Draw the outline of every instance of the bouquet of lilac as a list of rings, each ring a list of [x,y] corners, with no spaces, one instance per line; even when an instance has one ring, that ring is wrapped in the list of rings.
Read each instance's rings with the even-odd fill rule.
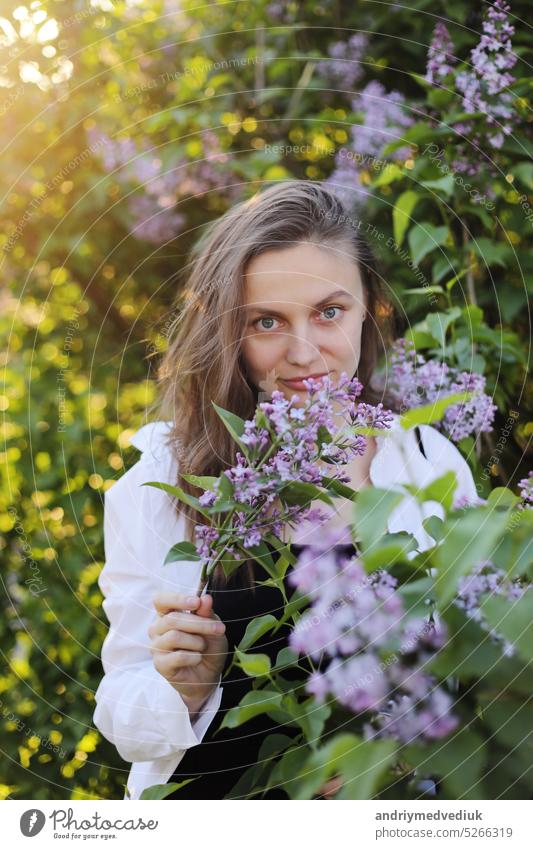
[[[179,488],[151,482],[195,507],[209,522],[195,526],[195,543],[183,542],[174,545],[165,560],[195,559],[202,562],[199,594],[220,562],[227,578],[248,558],[257,559],[275,579],[292,559],[290,551],[280,538],[285,523],[292,527],[303,522],[319,523],[327,517],[319,508],[311,506],[311,502],[318,500],[333,506],[335,497],[353,498],[355,492],[345,484],[349,479],[342,470],[329,475],[326,466],[341,466],[366,449],[366,436],[381,432],[390,426],[392,415],[381,403],[375,406],[356,401],[363,388],[358,380],[343,373],[337,384],[329,379],[307,380],[308,394],[302,406],[296,406],[300,396],[295,395],[289,400],[279,391],[273,391],[271,400],[259,403],[253,419],[245,420],[215,405],[216,410],[240,449],[236,454],[236,464],[217,477],[187,475],[185,479],[205,490],[199,498],[192,497]],[[270,543],[282,556],[283,563],[274,564],[266,542]]]

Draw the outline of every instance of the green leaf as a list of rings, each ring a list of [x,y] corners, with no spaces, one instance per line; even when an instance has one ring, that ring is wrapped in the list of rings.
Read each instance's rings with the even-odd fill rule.
[[[180,487],[160,482],[155,482],[151,481],[142,483],[141,486],[151,486],[155,488],[163,490],[173,497],[177,498],[181,501],[195,508],[203,516],[208,517],[209,513],[199,502],[198,498],[184,492]]]
[[[278,574],[276,569],[276,565],[269,548],[263,539],[258,545],[246,548],[242,545],[240,545],[240,549],[245,553],[245,555],[257,561],[267,572],[272,578],[278,578]]]
[[[412,768],[417,768],[420,777],[434,775],[441,778],[449,798],[453,799],[462,798],[479,798],[479,785],[476,786],[481,775],[487,755],[484,741],[479,735],[463,727],[451,736],[422,746],[415,743],[402,750],[401,755]]]
[[[219,728],[234,728],[257,716],[271,711],[280,707],[282,698],[282,694],[275,691],[263,690],[255,690],[247,693],[241,700],[239,705],[230,709],[226,714]]]
[[[291,505],[297,504],[302,506],[307,505],[314,500],[320,500],[328,504],[333,506],[333,502],[327,493],[323,491],[313,484],[307,482],[293,481],[283,488],[280,492],[280,499],[285,503]]]
[[[439,285],[431,285],[431,286],[409,289],[402,290],[402,294],[425,295],[432,293],[440,294],[444,294],[443,288]]]
[[[389,162],[386,165],[380,173],[376,180],[373,181],[373,186],[378,187],[385,185],[388,185],[393,182],[404,177],[406,172],[395,163]]]
[[[453,307],[445,312],[431,313],[426,316],[426,324],[427,328],[432,335],[438,342],[440,347],[444,349],[446,342],[446,333],[450,325],[462,315],[461,309],[457,307]]]
[[[247,626],[243,637],[238,645],[238,649],[244,652],[256,643],[259,638],[274,628],[277,623],[277,619],[271,614],[266,614],[259,617],[254,618]]]
[[[483,600],[482,605],[482,611],[487,621],[494,630],[515,646],[517,651],[526,662],[533,662],[533,592],[525,591],[521,598],[514,600],[509,600],[494,595]]]
[[[413,408],[400,415],[400,423],[405,430],[421,424],[431,424],[442,419],[446,410],[450,406],[467,400],[472,396],[473,392],[461,392],[457,393],[453,393],[428,404]]]
[[[504,507],[513,507],[520,501],[520,497],[506,487],[496,487],[488,494],[487,502],[490,506],[497,507],[497,506]]]
[[[253,677],[264,676],[270,674],[271,665],[270,658],[265,654],[247,654],[235,648],[235,653],[237,664],[248,676]]]
[[[164,565],[172,562],[185,560],[196,561],[201,560],[201,558],[197,553],[195,545],[191,542],[184,541],[176,544],[172,547],[166,556],[164,563]]]
[[[473,566],[482,561],[490,559],[496,544],[506,528],[508,512],[484,507],[471,508],[459,516],[452,517],[445,523],[443,541],[432,554],[432,560],[438,571],[435,580],[435,589],[442,606],[446,605],[455,595],[459,578],[469,573]]]
[[[413,263],[418,266],[423,258],[438,247],[444,245],[448,238],[449,234],[449,230],[447,226],[436,226],[427,221],[416,225],[410,230],[408,238],[411,256]]]
[[[200,476],[192,474],[185,474],[181,476],[187,481],[193,485],[197,486],[205,490],[214,490],[214,485],[218,479],[216,476]],[[227,475],[223,477],[227,479]]]
[[[533,190],[533,164],[530,162],[522,162],[517,165],[513,166],[512,170],[515,177],[518,177],[519,179],[528,189]]]
[[[392,534],[386,534],[368,550],[364,552],[364,561],[367,572],[371,572],[381,568],[387,569],[399,562],[406,561],[408,553],[417,549],[417,541],[413,535],[402,532]]]
[[[479,700],[483,711],[483,720],[493,732],[496,739],[505,746],[513,750],[512,755],[516,761],[520,753],[522,765],[518,772],[523,774],[525,770],[530,771],[533,760],[533,712],[531,699],[519,699],[511,693],[507,692],[498,695],[496,700],[492,694],[486,696],[482,695]]]
[[[419,491],[417,496],[420,502],[429,501],[435,501],[443,505],[446,512],[450,511],[453,503],[455,492],[457,488],[457,477],[455,471],[448,471],[433,481],[421,491]]]
[[[529,697],[533,691],[533,679],[529,666],[516,656],[510,657],[502,655],[502,644],[494,642],[489,633],[452,603],[443,608],[442,617],[448,629],[448,637],[445,647],[435,654],[430,664],[431,670],[440,678],[454,677],[469,685],[473,681],[482,682],[485,689],[495,690],[500,693],[509,689]]]
[[[429,333],[417,328],[410,328],[406,331],[405,336],[406,340],[412,341],[416,350],[422,350],[435,347],[436,341],[430,333]]]
[[[495,242],[485,237],[480,237],[470,244],[475,253],[485,262],[487,266],[499,265],[505,268],[510,255],[510,249],[504,244]]]
[[[325,724],[332,712],[331,706],[327,703],[319,704],[314,697],[312,697],[299,705],[297,720],[303,732],[308,743],[313,744],[320,740]]]
[[[140,796],[140,800],[160,800],[165,798],[177,790],[183,787],[192,781],[198,780],[195,778],[191,778],[178,783],[173,782],[164,784],[156,784],[146,788],[142,792]]]
[[[426,188],[433,189],[444,194],[448,197],[451,197],[453,193],[455,183],[452,175],[447,175],[434,180],[424,181],[420,184]]]
[[[394,239],[398,247],[401,246],[406,230],[411,222],[411,215],[421,195],[415,191],[409,190],[402,193],[397,200],[392,212],[393,222],[393,229]]]
[[[295,742],[294,739],[286,735],[278,734],[269,734],[262,743],[257,756],[257,762],[251,768],[247,769],[225,798],[234,799],[253,796],[255,791],[266,783],[264,776],[272,767],[273,759]]]
[[[358,494],[358,492],[340,481],[329,477],[323,477],[322,482],[325,488],[329,491],[346,498],[349,500],[353,500]]]
[[[457,282],[465,276],[468,272],[472,270],[470,266],[469,268],[465,269],[459,273],[446,282],[445,287],[448,292],[450,292]],[[481,312],[482,316],[484,314]]]
[[[443,538],[444,530],[444,522],[440,517],[433,515],[422,520],[422,525],[429,535],[438,543]]]
[[[365,487],[359,492],[358,497],[354,504],[354,509],[353,513],[355,528],[361,543],[361,548],[365,554],[372,546],[376,545],[387,529],[388,518],[393,509],[397,506],[404,497],[403,493],[394,492],[389,490],[384,490],[374,487]]]
[[[287,560],[288,565],[293,565],[296,561],[295,555],[291,553],[290,547],[290,543],[287,543],[278,538],[273,532],[269,532],[264,535],[264,541],[272,546],[280,556]]]
[[[341,799],[371,799],[377,792],[394,759],[396,744],[393,740],[366,741],[355,735],[346,733],[341,733],[335,735],[327,744],[311,754],[300,769],[299,779],[290,796],[295,799],[311,799],[319,791],[323,784],[335,775],[340,774],[343,781],[343,785],[336,798]]]
[[[279,651],[276,658],[275,664],[272,669],[274,671],[282,671],[287,667],[291,666],[297,662],[298,656],[288,645]]]
[[[220,407],[212,401],[212,405],[232,437],[239,445],[247,455],[248,450],[248,446],[241,441],[241,437],[244,433],[245,429],[245,423],[243,419],[236,415]]]

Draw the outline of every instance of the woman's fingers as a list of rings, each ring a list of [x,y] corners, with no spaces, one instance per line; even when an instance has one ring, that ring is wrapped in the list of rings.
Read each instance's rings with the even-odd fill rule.
[[[169,630],[154,641],[152,645],[152,651],[156,650],[166,652],[179,650],[189,650],[195,652],[204,652],[207,647],[206,641],[203,637],[181,631],[177,631]]]
[[[195,611],[196,615],[207,618],[212,616],[213,612],[213,599],[211,595],[207,594],[200,597],[200,603],[199,607]]]
[[[194,667],[199,665],[202,661],[202,654],[200,653],[180,649],[173,652],[156,652],[154,655],[154,665],[159,673],[169,680],[182,668]]]
[[[153,600],[154,607],[160,616],[175,610],[181,611],[190,610],[196,610],[200,605],[200,597],[167,591],[157,592]]]
[[[147,633],[151,639],[170,630],[178,630],[201,635],[206,636],[222,635],[225,630],[225,626],[219,619],[207,618],[193,614],[181,613],[175,611],[159,617],[151,623]]]

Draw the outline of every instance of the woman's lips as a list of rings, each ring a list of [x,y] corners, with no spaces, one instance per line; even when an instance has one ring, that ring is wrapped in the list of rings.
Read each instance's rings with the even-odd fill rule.
[[[318,380],[324,377],[327,377],[327,373],[322,374],[314,376],[310,376],[309,378],[305,378],[301,380],[282,380],[281,382],[285,384],[290,388],[304,391],[308,390],[303,381],[303,380],[312,379]]]

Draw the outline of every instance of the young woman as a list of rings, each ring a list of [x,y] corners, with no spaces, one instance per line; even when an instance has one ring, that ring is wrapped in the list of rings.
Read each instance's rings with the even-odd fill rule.
[[[182,474],[217,475],[235,459],[235,447],[210,402],[251,419],[257,403],[276,389],[303,404],[306,393],[303,377],[329,375],[334,381],[343,372],[359,378],[365,388],[360,399],[376,403],[370,381],[377,362],[390,342],[391,310],[372,253],[340,202],[323,185],[289,180],[272,186],[230,210],[210,227],[195,248],[160,374],[159,420],[143,426],[131,441],[142,452],[140,460],[105,494],[104,530],[106,561],[99,580],[110,628],[102,649],[104,676],[96,693],[95,724],[131,766],[126,797],[137,798],[149,785],[195,778],[168,798],[226,798],[248,767],[257,761],[262,741],[278,726],[266,716],[233,731],[218,728],[227,710],[239,702],[250,681],[233,669],[223,677],[249,619],[280,607],[280,596],[255,582],[265,577],[257,564],[249,564],[227,583],[219,573],[200,598],[196,597],[200,567],[195,561],[163,565],[168,549],[179,540],[193,539],[195,524],[205,521],[193,509],[179,505],[161,490],[141,485],[149,480],[176,483],[188,492],[199,493],[182,478]],[[369,440],[365,454],[354,459],[347,468],[355,491],[370,484],[403,492],[404,497],[387,518],[388,530],[414,533],[421,551],[433,542],[421,524],[428,515],[442,515],[435,501],[420,505],[405,489],[406,482],[423,487],[449,469],[457,473],[456,499],[478,500],[470,469],[456,448],[432,426],[404,431],[396,413],[390,433]],[[345,500],[324,524],[337,530],[341,542],[348,546],[351,502]],[[280,632],[278,641],[265,639],[257,648],[275,657],[288,635]],[[310,537],[286,528],[285,538],[297,551]],[[270,792],[266,798],[286,798],[282,787]]]

